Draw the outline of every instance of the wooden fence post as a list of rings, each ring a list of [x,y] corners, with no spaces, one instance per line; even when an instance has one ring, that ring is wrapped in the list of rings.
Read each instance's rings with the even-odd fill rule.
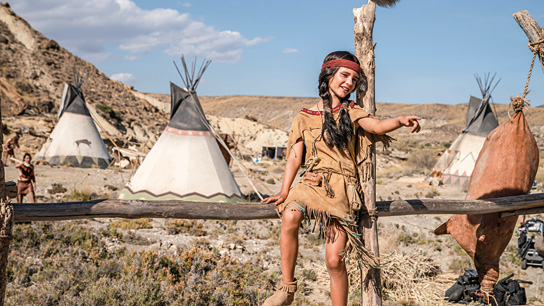
[[[364,5],[360,8],[353,9],[355,23],[354,30],[355,54],[360,62],[363,73],[361,77],[361,85],[357,89],[357,103],[363,107],[366,112],[374,115],[376,110],[375,103],[375,70],[373,36],[372,36],[375,19],[376,4],[370,0],[368,4]],[[371,155],[373,166],[372,176],[370,180],[363,185],[364,201],[367,211],[374,216],[365,215],[366,217],[361,218],[359,226],[363,233],[364,243],[365,247],[372,252],[375,256],[379,256],[378,234],[377,225],[376,202],[376,150],[374,144],[371,149]],[[362,284],[363,306],[382,306],[382,295],[380,270],[373,268],[368,269],[364,268],[362,275]]]
[[[4,165],[0,158],[0,306],[3,306],[5,301],[5,294],[7,283],[7,272],[8,258],[12,236],[13,218],[13,208],[9,201],[6,190],[5,181],[5,174]],[[1,100],[0,102],[0,157],[3,153],[3,128],[1,114]]]

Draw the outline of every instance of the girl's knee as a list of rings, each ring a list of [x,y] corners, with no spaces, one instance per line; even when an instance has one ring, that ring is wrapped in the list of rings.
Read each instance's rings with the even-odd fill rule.
[[[282,215],[282,224],[288,226],[299,227],[303,219],[303,214],[300,210],[296,209],[292,209],[291,207],[286,207]]]
[[[331,272],[341,272],[345,271],[345,263],[340,255],[336,254],[332,254],[334,255],[328,255],[326,258],[326,266],[328,271]]]

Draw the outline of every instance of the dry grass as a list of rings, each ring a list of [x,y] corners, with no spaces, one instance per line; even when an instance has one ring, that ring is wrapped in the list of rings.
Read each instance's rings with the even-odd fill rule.
[[[119,219],[114,221],[109,225],[113,228],[115,228],[123,230],[127,230],[148,229],[153,228],[151,224],[152,219],[148,218],[143,218],[141,219]]]
[[[394,253],[384,257],[384,262],[382,270],[382,284],[384,301],[393,301],[398,305],[411,305],[426,306],[451,305],[443,301],[444,292],[454,283],[458,275],[452,274],[441,274],[440,266],[431,257],[418,254],[405,255],[403,254]],[[357,284],[360,282],[360,272],[353,266],[350,270],[350,283]],[[351,290],[359,290],[358,286],[351,286]]]

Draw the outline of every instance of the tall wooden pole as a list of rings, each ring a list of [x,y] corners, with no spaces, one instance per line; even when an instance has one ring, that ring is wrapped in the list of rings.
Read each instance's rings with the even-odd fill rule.
[[[532,17],[528,11],[524,10],[514,13],[513,16],[514,18],[525,33],[529,39],[529,43],[535,43],[540,40],[544,39],[544,31]],[[538,54],[543,72],[544,70],[544,43],[541,43],[541,50],[540,54]]]
[[[13,208],[9,201],[6,190],[5,183],[5,174],[4,165],[0,158],[0,306],[4,305],[7,282],[7,270],[9,250],[12,237],[13,217]],[[0,103],[0,157],[3,152],[3,131],[1,115],[1,100]]]
[[[354,28],[355,54],[360,62],[363,74],[362,79],[362,85],[357,88],[357,103],[363,107],[366,112],[374,115],[376,110],[375,103],[375,70],[373,37],[372,37],[375,18],[376,4],[370,0],[368,4],[364,5],[360,8],[353,9],[355,25]],[[365,247],[378,257],[379,252],[377,222],[376,203],[376,150],[374,144],[371,148],[371,155],[373,167],[371,179],[367,182],[363,183],[364,203],[369,214],[362,218],[359,225],[363,235]],[[373,268],[368,269],[364,268],[362,276],[362,284],[363,306],[382,306],[382,295],[380,270]]]

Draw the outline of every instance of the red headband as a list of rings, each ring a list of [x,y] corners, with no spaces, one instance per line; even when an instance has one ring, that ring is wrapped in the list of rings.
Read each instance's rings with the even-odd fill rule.
[[[343,67],[351,69],[357,72],[358,73],[362,72],[361,71],[360,65],[352,61],[348,60],[340,59],[336,59],[338,60],[332,60],[325,62],[322,66],[322,70],[328,67]]]

